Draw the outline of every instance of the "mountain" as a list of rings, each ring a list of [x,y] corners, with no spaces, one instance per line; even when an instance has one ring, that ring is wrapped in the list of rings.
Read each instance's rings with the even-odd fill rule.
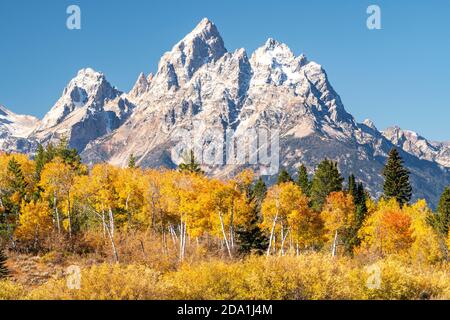
[[[103,74],[96,71],[90,68],[80,70],[75,78],[71,80],[64,90],[61,97],[52,108],[44,117],[37,128],[31,133],[31,137],[42,143],[46,143],[52,141],[56,141],[64,137],[68,139],[70,146],[82,151],[89,142],[95,139],[111,132],[120,126],[131,113],[135,106],[119,91],[110,85]]]
[[[30,134],[38,124],[39,120],[35,117],[23,115],[17,115],[2,105],[0,105],[0,150],[9,152],[19,150],[29,150],[32,148],[33,142],[27,139]]]
[[[450,142],[438,142],[430,141],[413,131],[407,130],[403,130],[396,126],[383,130],[382,134],[396,146],[413,155],[421,159],[435,162],[445,167],[450,167]]]
[[[344,176],[353,173],[366,183],[373,196],[381,195],[382,178],[381,174],[388,152],[394,145],[404,148],[389,139],[370,121],[359,123],[346,111],[341,99],[331,85],[324,69],[318,64],[309,60],[303,55],[295,56],[288,46],[273,39],[269,39],[249,57],[244,49],[228,52],[216,27],[211,21],[204,19],[196,28],[162,57],[157,72],[149,82],[142,74],[132,92],[140,92],[133,101],[137,106],[130,118],[117,130],[90,143],[81,155],[88,162],[108,161],[117,165],[124,165],[131,154],[137,156],[140,165],[155,167],[161,166],[176,167],[171,152],[188,135],[191,142],[184,143],[184,149],[193,148],[204,151],[197,154],[204,164],[205,150],[223,145],[223,149],[227,147],[226,142],[218,138],[231,135],[236,141],[244,141],[249,132],[263,130],[278,130],[280,138],[280,162],[293,174],[301,163],[306,164],[311,172],[321,159],[330,158],[337,161]],[[405,149],[400,151],[410,171],[416,197],[425,198],[434,204],[442,190],[450,181],[449,170],[433,160]],[[229,166],[225,164],[217,166],[205,166],[205,170],[213,175],[226,176],[232,175],[246,165]],[[260,165],[252,165],[257,170],[265,169]]]
[[[274,181],[277,170],[272,170],[274,164],[286,167],[293,175],[300,164],[305,164],[311,174],[320,161],[327,158],[337,161],[344,177],[352,173],[365,183],[373,196],[381,196],[383,179],[381,173],[391,147],[398,147],[410,172],[415,198],[426,198],[434,207],[444,187],[450,183],[450,167],[449,144],[431,142],[410,132],[394,129],[379,131],[370,119],[359,124],[346,110],[340,97],[331,85],[328,75],[321,65],[302,55],[296,56],[285,44],[270,38],[249,56],[244,49],[228,52],[216,26],[209,19],[203,19],[191,32],[161,57],[156,74],[140,74],[133,88],[127,93],[122,93],[108,83],[104,75],[91,69],[84,69],[68,84],[62,96],[51,110],[28,136],[29,141],[48,142],[67,135],[71,146],[77,148],[86,163],[107,162],[120,166],[126,165],[131,154],[136,157],[140,166],[174,168],[188,150],[193,149],[208,174],[220,177],[229,177],[245,167],[251,167],[270,182]],[[246,158],[240,157],[239,149],[248,152]],[[271,143],[264,145],[267,136],[275,138]],[[279,152],[264,149],[278,146]]]

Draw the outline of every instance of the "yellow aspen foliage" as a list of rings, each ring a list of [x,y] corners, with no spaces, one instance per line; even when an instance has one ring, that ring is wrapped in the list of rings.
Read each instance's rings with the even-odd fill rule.
[[[410,253],[413,259],[422,263],[428,262],[432,263],[443,259],[443,253],[441,249],[439,238],[435,231],[428,222],[428,218],[434,213],[429,209],[425,200],[420,200],[411,206],[406,206],[402,209],[411,217],[411,229],[412,243]]]
[[[161,190],[165,177],[162,172],[157,170],[147,169],[141,175],[138,183],[138,187],[141,192],[142,201],[140,211],[134,215],[136,222],[140,225],[147,228],[150,227],[154,229],[165,224],[163,223],[165,212],[163,205],[163,196]]]
[[[33,161],[29,159],[26,155],[22,154],[0,154],[0,195],[7,193],[10,184],[14,178],[8,171],[8,164],[13,158],[19,164],[26,183],[26,194],[28,195],[35,191],[34,169],[35,167]],[[20,196],[17,194],[12,194],[10,200],[19,207],[20,203]],[[2,212],[2,205],[0,202],[0,212]]]
[[[19,225],[15,232],[15,236],[19,239],[25,241],[36,241],[43,240],[51,234],[53,227],[51,214],[51,210],[48,205],[47,201],[40,201],[36,202],[32,201],[33,202],[27,203],[23,202],[21,206],[19,220]]]
[[[43,190],[42,197],[52,202],[56,218],[56,222],[59,233],[62,225],[71,234],[72,230],[71,221],[71,215],[72,205],[71,200],[74,183],[75,173],[72,167],[64,162],[61,158],[58,157],[45,165],[41,173],[41,179],[39,185]]]
[[[355,207],[352,195],[341,192],[333,192],[327,197],[326,202],[322,211],[321,216],[324,222],[324,226],[326,231],[326,236],[329,241],[332,242],[332,255],[336,256],[339,243],[348,233],[355,219]]]
[[[411,227],[411,217],[401,209],[399,205],[395,199],[386,200],[381,199],[378,204],[377,210],[372,214],[368,218],[359,232],[358,237],[362,240],[360,250],[382,256],[389,254],[399,253],[409,249],[413,243]]]
[[[118,208],[124,210],[127,215],[128,221],[130,221],[133,214],[138,212],[142,206],[143,198],[143,193],[140,176],[142,176],[142,172],[140,168],[123,168],[117,172],[116,178],[113,182],[114,187],[117,194],[117,204]]]
[[[450,229],[448,233],[447,243],[447,247],[449,252],[450,252]]]
[[[303,193],[300,187],[291,182],[274,185],[269,189],[266,197],[262,204],[262,212],[263,220],[261,227],[270,233],[269,244],[267,254],[270,255],[272,248],[275,252],[279,246],[282,255],[284,253],[284,247],[287,239],[295,241],[297,254],[300,246],[305,247],[313,241],[315,237],[314,229],[317,223],[317,217],[314,217],[308,206],[308,199]]]

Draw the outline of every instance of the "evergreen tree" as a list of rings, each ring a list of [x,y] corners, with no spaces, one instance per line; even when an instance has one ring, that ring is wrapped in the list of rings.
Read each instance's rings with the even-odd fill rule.
[[[282,168],[278,176],[277,183],[278,184],[289,182],[293,182],[293,180],[292,178],[289,174],[285,168]]]
[[[353,248],[360,244],[360,240],[358,237],[358,233],[364,222],[366,218],[368,210],[366,204],[367,197],[362,183],[356,183],[353,174],[349,178],[349,185],[348,192],[353,196],[355,207],[355,219],[349,231],[349,235],[345,242],[346,253],[353,254]]]
[[[261,205],[265,197],[267,191],[267,187],[262,178],[259,178],[257,182],[252,187],[249,200],[249,205],[253,205],[252,216],[248,223],[245,225],[238,226],[236,233],[237,237],[237,243],[239,247],[239,252],[242,254],[246,254],[255,253],[260,255],[264,253],[268,245],[268,238],[260,228],[261,218],[260,209],[261,211]]]
[[[48,157],[47,161],[51,161],[54,157],[55,156],[57,156],[63,159],[65,163],[70,165],[75,168],[79,167],[81,163],[81,158],[78,153],[78,152],[75,148],[71,148],[70,149],[68,140],[64,136],[60,141],[55,150],[55,155],[53,156],[52,157],[50,153],[47,157]]]
[[[261,223],[258,211],[255,206],[255,208],[252,212],[253,214],[249,222],[245,225],[241,225],[237,227],[236,234],[236,238],[239,249],[238,249],[241,254],[246,254],[255,253],[259,255],[263,254],[266,250],[268,245],[268,238],[261,229],[259,225]]]
[[[132,169],[136,168],[136,159],[134,155],[135,154],[131,154],[128,161],[128,168]]]
[[[317,211],[320,211],[322,208],[328,195],[332,192],[342,191],[342,185],[344,180],[341,175],[339,171],[336,163],[330,160],[324,159],[318,166],[313,178],[311,188],[311,196],[312,208]]]
[[[20,199],[24,199],[26,195],[26,191],[27,183],[23,174],[20,164],[16,161],[14,157],[8,162],[8,166],[7,170],[11,177],[10,182],[10,187],[11,193],[18,193]],[[19,204],[20,206],[20,202],[19,200]]]
[[[356,180],[354,175],[352,174],[351,174],[348,179],[347,193],[351,194],[354,198],[354,200],[356,195],[357,189]]]
[[[355,204],[357,209],[357,222],[358,228],[362,226],[363,223],[368,210],[367,207],[366,203],[367,199],[367,194],[362,183],[358,183],[356,191],[354,197]]]
[[[411,200],[412,192],[412,188],[409,179],[409,172],[403,165],[403,160],[395,147],[390,151],[387,163],[382,173],[385,179],[384,186],[383,185],[384,197],[387,199],[395,198],[401,206],[407,203]]]
[[[4,254],[4,250],[0,248],[0,280],[6,278],[9,274],[9,272],[6,266],[7,257],[5,253]]]
[[[252,189],[252,196],[255,200],[259,207],[261,205],[264,199],[267,192],[267,187],[265,183],[261,177],[260,177],[254,185]]]
[[[179,166],[179,170],[182,171],[187,171],[189,172],[202,174],[205,173],[201,170],[200,165],[196,160],[195,157],[194,151],[192,150],[190,150],[187,156],[186,158],[185,156],[185,162],[180,164]]]
[[[44,167],[47,162],[46,157],[46,152],[42,145],[40,143],[38,146],[34,160],[35,160],[35,181],[39,182],[41,175],[41,173]]]
[[[440,235],[442,235],[445,239],[449,233],[450,223],[450,187],[446,187],[440,199],[437,210],[437,213],[431,217],[431,224],[433,225]]]
[[[305,195],[310,196],[311,183],[309,180],[309,179],[306,167],[302,164],[299,168],[298,171],[298,175],[297,184],[302,190]]]

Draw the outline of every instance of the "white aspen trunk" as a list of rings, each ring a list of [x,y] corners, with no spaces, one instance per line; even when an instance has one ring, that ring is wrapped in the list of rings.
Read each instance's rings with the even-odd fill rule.
[[[276,240],[277,238],[275,233],[274,235],[274,239],[273,250],[273,254],[276,255],[277,249],[276,244],[277,244]]]
[[[128,194],[126,199],[125,208],[126,212],[128,213],[128,206],[130,195],[131,194]]]
[[[101,215],[96,212],[95,212],[98,217],[102,218],[104,230],[106,231],[110,240],[113,251],[115,263],[119,263],[119,257],[118,252],[116,248],[115,242],[112,234],[104,218],[104,213]]]
[[[297,239],[296,244],[296,255],[299,256],[299,244]]]
[[[285,241],[290,232],[290,230],[288,230],[285,235],[283,239],[282,237],[281,248],[281,254],[283,257],[285,253],[284,251],[284,247]]]
[[[70,206],[70,198],[68,195],[68,203],[67,201],[68,205],[67,212],[68,220],[68,224],[69,238],[73,237],[72,236],[72,227],[71,218],[70,211],[71,213]]]
[[[184,223],[183,238],[183,261],[185,256],[186,250],[186,239],[187,229],[186,222]]]
[[[174,245],[175,247],[176,243],[178,240],[177,236],[174,229],[172,225],[170,225],[169,228],[169,232],[171,233],[172,239]]]
[[[115,226],[114,223],[114,218],[113,213],[111,207],[109,207],[109,214],[110,230],[113,237],[114,237]]]
[[[337,253],[337,244],[338,236],[338,232],[336,229],[335,233],[332,249],[332,257],[335,257]]]
[[[267,256],[269,256],[271,251],[272,243],[272,242],[274,238],[274,233],[276,225],[276,224],[278,217],[278,209],[277,212],[273,221],[272,228],[271,227],[271,232],[269,240],[269,245],[267,251]]]
[[[181,263],[183,260],[183,231],[184,227],[183,226],[183,222],[181,218],[180,230],[180,234],[179,249],[179,259]]]
[[[54,192],[54,199],[53,204],[55,212],[57,223],[58,234],[61,234],[61,232],[60,219],[58,210],[57,205],[57,199],[56,192]]]
[[[226,234],[223,221],[222,215],[220,212],[219,215],[221,226],[222,231],[224,239],[227,249],[228,253],[230,258],[232,258],[232,255],[230,247]]]

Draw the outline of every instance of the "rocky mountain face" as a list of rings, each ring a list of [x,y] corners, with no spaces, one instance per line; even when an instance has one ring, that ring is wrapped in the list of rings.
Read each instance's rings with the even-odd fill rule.
[[[267,168],[275,163],[294,173],[302,162],[312,172],[320,161],[327,158],[337,161],[344,176],[353,173],[364,182],[375,197],[381,194],[382,179],[381,172],[390,149],[395,146],[399,148],[409,170],[416,198],[425,198],[434,206],[445,185],[450,184],[450,144],[430,142],[416,134],[396,128],[380,132],[370,120],[359,123],[346,111],[340,98],[331,85],[324,68],[302,55],[296,57],[286,44],[270,39],[249,56],[244,49],[228,52],[216,27],[210,20],[204,18],[197,27],[161,58],[155,75],[140,74],[133,89],[127,94],[121,93],[106,81],[104,75],[89,69],[81,70],[65,89],[63,95],[48,114],[25,136],[30,141],[46,142],[64,135],[69,137],[70,144],[81,152],[83,160],[88,163],[104,161],[121,166],[126,164],[131,154],[137,157],[139,165],[147,167],[175,167],[183,152],[193,148],[208,174],[219,176],[231,176],[244,167],[250,166],[271,180],[277,172]],[[269,150],[271,162],[264,162],[260,152],[278,145],[280,150]],[[260,142],[274,136],[278,137],[268,146]],[[240,158],[238,150],[248,151],[245,159]]]
[[[413,155],[419,158],[438,163],[439,164],[444,167],[450,167],[450,142],[438,142],[430,141],[413,131],[404,130],[396,126],[382,131],[382,134],[396,146]]]
[[[18,150],[27,152],[33,148],[33,141],[28,139],[31,132],[35,129],[39,122],[37,118],[31,116],[21,115],[17,115],[2,105],[0,105],[0,151],[12,152]]]
[[[72,147],[82,151],[89,142],[95,139],[111,132],[120,126],[132,112],[134,105],[119,91],[110,85],[104,75],[89,68],[79,71],[76,77],[72,79],[63,92],[62,96],[40,122],[36,129],[30,135],[41,143],[60,140],[63,137],[67,138]]]

